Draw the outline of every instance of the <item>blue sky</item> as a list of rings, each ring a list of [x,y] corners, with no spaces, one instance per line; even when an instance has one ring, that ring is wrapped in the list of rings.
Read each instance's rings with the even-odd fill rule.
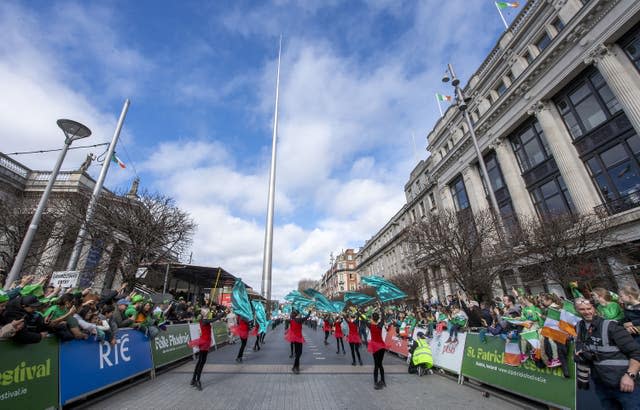
[[[106,185],[112,190],[126,190],[137,173],[143,188],[172,196],[199,224],[193,247],[195,264],[222,266],[259,290],[271,143],[278,35],[283,34],[273,271],[273,295],[280,298],[302,278],[319,278],[329,264],[329,254],[351,247],[357,249],[386,223],[404,202],[403,187],[417,159],[426,158],[426,136],[439,116],[433,93],[451,93],[439,82],[447,62],[452,61],[463,80],[475,71],[504,29],[492,1],[477,0],[423,1],[314,1],[280,0],[261,2],[237,1],[142,1],[80,2],[25,1],[0,3],[0,91],[0,151],[8,152],[59,147],[63,136],[55,125],[56,118],[73,118],[92,128],[93,136],[82,143],[108,142],[125,98],[132,100],[117,154],[129,165],[125,171],[112,167]],[[14,157],[34,169],[51,169],[56,154]],[[71,151],[62,169],[76,169],[89,151],[101,153],[98,148]],[[89,171],[95,176],[100,172],[95,163]],[[419,149],[414,153],[412,133]]]

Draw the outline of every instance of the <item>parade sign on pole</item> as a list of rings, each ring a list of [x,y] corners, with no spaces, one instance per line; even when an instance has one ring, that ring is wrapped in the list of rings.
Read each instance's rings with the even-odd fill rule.
[[[569,360],[570,378],[564,378],[561,368],[539,368],[530,360],[516,367],[503,364],[503,358],[505,350],[505,342],[497,336],[487,336],[485,344],[476,333],[467,333],[462,368],[463,375],[488,385],[506,390],[514,394],[529,398],[550,405],[562,408],[575,409],[576,385],[573,360]],[[568,356],[572,356],[571,352]]]
[[[188,324],[167,325],[167,329],[159,334],[151,341],[151,345],[154,367],[157,368],[188,356],[191,356],[193,350],[186,344],[191,340],[190,335],[190,330]]]
[[[32,409],[37,410],[58,408],[58,379],[59,367],[57,338],[50,337],[37,344],[20,345],[10,341],[0,341],[0,409]]]
[[[117,344],[112,346],[109,342],[98,342],[92,337],[86,340],[74,340],[60,344],[60,398],[63,405],[73,400],[101,390],[137,375],[150,371],[153,366],[149,340],[141,331],[130,329],[123,329],[118,331],[116,336]]]
[[[55,287],[65,288],[69,288],[76,287],[80,276],[80,271],[58,271],[53,273],[51,277],[50,284]]]

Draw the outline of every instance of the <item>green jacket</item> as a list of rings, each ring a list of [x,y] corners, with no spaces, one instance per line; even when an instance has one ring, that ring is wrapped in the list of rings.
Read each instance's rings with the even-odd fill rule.
[[[624,318],[624,312],[618,303],[612,301],[604,305],[597,305],[597,311],[600,316],[606,320],[614,320],[618,321]]]

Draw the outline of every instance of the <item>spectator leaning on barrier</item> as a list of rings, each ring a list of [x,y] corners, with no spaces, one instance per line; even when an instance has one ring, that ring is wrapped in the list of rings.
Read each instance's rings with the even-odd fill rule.
[[[4,312],[7,304],[9,300],[9,297],[4,291],[0,290],[0,340],[8,339],[13,337],[17,331],[21,330],[24,326],[24,319],[15,320],[7,321],[4,316]]]
[[[620,321],[624,318],[624,313],[622,309],[618,303],[612,299],[611,293],[607,290],[603,288],[594,288],[592,291],[592,295],[597,305],[597,311],[600,316],[605,319]]]
[[[117,303],[112,318],[118,328],[123,328],[130,327],[134,325],[134,319],[125,317],[125,312],[128,307],[131,303],[126,299],[120,299]]]
[[[614,320],[604,319],[597,315],[595,307],[589,300],[582,298],[577,298],[575,302],[576,309],[583,319],[577,324],[577,332],[575,354],[577,364],[590,367],[592,378],[595,385],[595,392],[604,408],[615,408],[620,406],[625,409],[636,409],[640,400],[640,389],[637,385],[637,379],[640,368],[640,347],[626,330]],[[578,375],[579,380],[584,388],[585,377]]]
[[[636,341],[640,341],[640,291],[636,288],[629,286],[624,286],[620,291],[620,300],[625,304],[624,317],[621,322],[626,330],[633,336]]]
[[[34,294],[13,298],[7,305],[4,315],[5,320],[9,322],[17,320],[24,319],[24,327],[16,332],[12,339],[18,343],[25,344],[38,343],[46,337],[48,333],[42,317],[36,309],[42,305]]]

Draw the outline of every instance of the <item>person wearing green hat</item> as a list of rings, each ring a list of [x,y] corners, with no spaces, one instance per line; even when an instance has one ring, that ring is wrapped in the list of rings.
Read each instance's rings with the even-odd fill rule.
[[[46,337],[48,333],[46,326],[41,315],[37,313],[37,309],[42,306],[35,295],[27,295],[21,297],[12,299],[7,305],[3,316],[5,321],[12,322],[17,320],[24,319],[24,327],[15,333],[11,339],[18,343],[25,344],[38,343]]]

